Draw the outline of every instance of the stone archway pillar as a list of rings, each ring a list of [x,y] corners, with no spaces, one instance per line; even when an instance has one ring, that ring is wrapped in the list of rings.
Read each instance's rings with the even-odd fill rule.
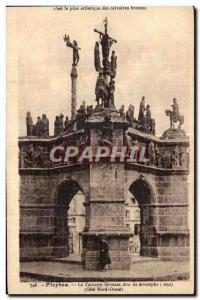
[[[124,189],[125,183],[125,176],[124,163],[118,162],[103,161],[90,164],[90,190],[89,201],[87,204],[87,209],[89,212],[89,218],[87,227],[82,234],[83,238],[83,247],[85,250],[83,257],[85,268],[89,270],[94,270],[99,269],[100,257],[100,253],[99,240],[100,236],[105,235],[108,241],[109,252],[111,259],[111,263],[108,267],[109,269],[130,270],[129,238],[132,234],[127,229],[125,225],[125,193]],[[98,147],[99,143],[103,143],[106,139],[114,146],[119,148],[123,146],[123,142],[124,131],[127,125],[122,119],[112,120],[112,114],[110,119],[105,125],[105,119],[101,117],[99,121],[98,120],[99,114],[95,120],[95,122],[89,119],[88,126],[90,137],[91,147]],[[117,113],[115,111],[115,118],[119,118]]]

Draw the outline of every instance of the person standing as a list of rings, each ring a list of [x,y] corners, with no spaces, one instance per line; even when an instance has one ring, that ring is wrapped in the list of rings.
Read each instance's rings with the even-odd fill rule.
[[[100,263],[101,271],[106,271],[106,266],[107,264],[111,264],[111,259],[110,259],[108,243],[106,237],[102,236],[101,238],[100,236]]]

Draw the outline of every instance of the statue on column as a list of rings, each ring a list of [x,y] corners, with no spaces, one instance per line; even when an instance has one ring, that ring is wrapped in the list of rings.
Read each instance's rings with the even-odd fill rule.
[[[79,50],[80,50],[82,49],[78,47],[78,45],[77,41],[74,40],[72,44],[70,41],[69,35],[67,36],[66,37],[66,33],[63,39],[64,39],[64,42],[66,42],[66,46],[72,48],[73,50],[73,62],[72,66],[74,67],[77,66],[78,63],[80,58],[79,54]]]
[[[33,121],[31,115],[31,114],[28,110],[27,114],[26,119],[27,132],[27,136],[32,136],[33,134]]]

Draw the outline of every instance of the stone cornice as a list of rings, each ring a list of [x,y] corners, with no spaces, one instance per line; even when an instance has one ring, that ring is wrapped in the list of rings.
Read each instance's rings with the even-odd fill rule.
[[[79,130],[68,133],[61,135],[54,137],[56,136],[42,137],[34,137],[36,136],[30,137],[26,137],[28,136],[23,137],[19,137],[18,143],[21,144],[29,144],[31,141],[31,143],[44,144],[56,144],[64,140],[66,140],[69,138],[71,138],[76,136],[81,135],[84,133],[84,129],[80,129],[82,130]]]
[[[136,170],[141,172],[153,174],[158,175],[187,175],[189,174],[189,170],[187,169],[168,169],[160,168],[153,166],[149,166],[136,163],[125,163],[125,170]]]
[[[89,169],[89,164],[84,164],[78,163],[76,164],[70,165],[66,165],[50,168],[19,168],[19,174],[22,175],[30,174],[33,175],[33,174],[38,175],[44,175],[48,176],[52,174],[65,172],[68,171],[76,171],[85,170]]]
[[[186,146],[189,146],[189,137],[182,137],[174,139],[164,139],[145,133],[144,133],[135,129],[129,127],[127,131],[128,134],[133,135],[136,137],[144,140],[144,142],[149,142],[153,141],[155,143],[160,145],[161,146],[173,146],[179,144]]]

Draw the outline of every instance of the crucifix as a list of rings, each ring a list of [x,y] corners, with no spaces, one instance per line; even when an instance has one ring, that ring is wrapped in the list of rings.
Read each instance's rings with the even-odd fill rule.
[[[106,17],[104,20],[105,33],[104,31],[104,33],[96,29],[94,29],[94,32],[97,32],[99,35],[100,39],[100,43],[102,47],[103,63],[104,68],[106,68],[108,64],[109,60],[109,55],[110,49],[113,43],[117,43],[117,40],[116,40],[108,35],[107,30],[108,22]]]

